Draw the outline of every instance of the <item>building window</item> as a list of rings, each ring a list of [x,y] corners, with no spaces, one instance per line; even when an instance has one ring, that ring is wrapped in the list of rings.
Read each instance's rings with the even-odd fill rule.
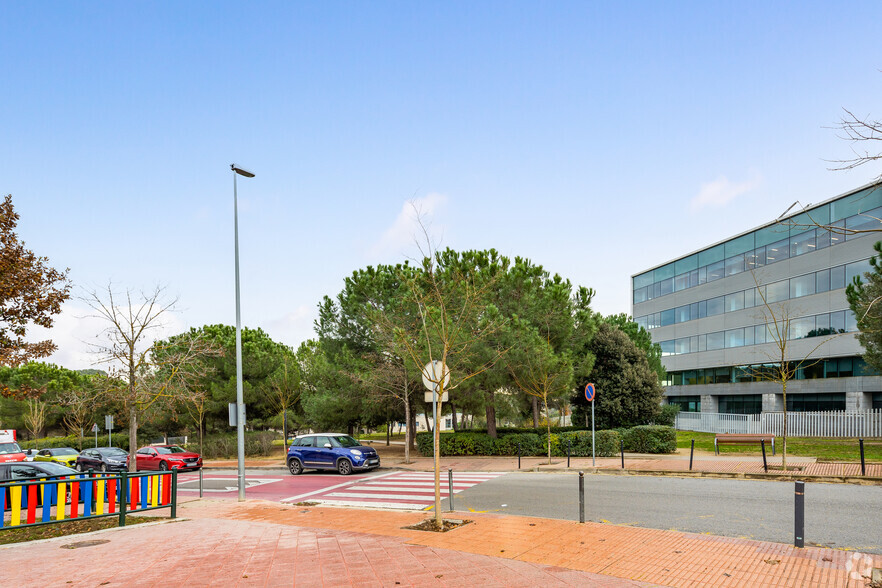
[[[821,394],[808,394],[790,395],[787,399],[787,410],[794,412],[840,411],[846,410],[846,397],[845,393],[823,393]]]
[[[679,407],[682,412],[701,412],[701,407],[700,396],[671,396],[667,397],[667,403],[670,405],[675,405]]]
[[[446,418],[445,421],[445,428],[450,429],[452,428],[452,418]]]
[[[754,395],[723,395],[718,397],[719,401],[719,412],[725,414],[758,414],[762,412],[762,395],[756,394]]]
[[[882,409],[882,392],[877,392],[872,394],[872,409]]]

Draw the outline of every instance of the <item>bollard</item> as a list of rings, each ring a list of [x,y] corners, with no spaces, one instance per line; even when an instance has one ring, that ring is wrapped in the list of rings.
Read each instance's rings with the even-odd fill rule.
[[[128,471],[123,470],[118,481],[119,485],[119,526],[123,527],[127,524],[125,520],[128,500]]]
[[[579,522],[584,524],[585,520],[584,490],[584,474],[581,470],[579,473]]]
[[[170,518],[175,519],[177,512],[177,489],[178,481],[177,483],[178,469],[176,468],[172,468],[172,483],[170,501],[171,499],[171,507]]]
[[[623,470],[625,468],[624,457],[624,445],[623,441],[624,440],[620,441],[621,461],[621,466]]]
[[[767,459],[766,455],[765,440],[761,438],[761,444],[763,459],[764,469],[765,473],[768,473]]]
[[[518,446],[518,469],[521,469],[521,445],[519,441]]]
[[[794,521],[795,525],[794,536],[794,546],[800,548],[804,547],[804,487],[805,485],[803,481],[795,481],[795,512]]]
[[[692,439],[691,442],[690,458],[689,465],[689,469],[691,472],[693,464],[694,448],[694,439]]]
[[[454,511],[454,500],[453,479],[453,475],[452,470],[450,467],[448,471],[449,497],[448,495],[449,501],[449,511],[452,512]]]
[[[859,439],[860,452],[861,464],[861,468],[862,476],[866,476],[865,464],[864,441],[863,439]]]
[[[568,439],[567,448],[567,468],[571,467],[570,466],[571,446],[571,440]]]
[[[201,499],[203,496],[203,470],[201,467],[199,470],[199,495]]]

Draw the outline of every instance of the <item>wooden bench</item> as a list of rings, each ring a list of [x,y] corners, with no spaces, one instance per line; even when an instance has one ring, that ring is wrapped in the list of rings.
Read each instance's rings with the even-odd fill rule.
[[[759,444],[764,440],[771,443],[772,451],[772,455],[775,455],[775,436],[771,434],[717,434],[714,440],[715,454],[719,456],[719,444]]]

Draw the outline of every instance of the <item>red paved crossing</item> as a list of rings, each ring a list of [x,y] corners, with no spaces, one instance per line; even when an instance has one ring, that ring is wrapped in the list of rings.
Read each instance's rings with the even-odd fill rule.
[[[287,497],[283,502],[312,501],[330,505],[401,509],[406,510],[424,510],[434,506],[434,474],[430,472],[418,472],[400,471],[376,475],[359,480],[351,479],[331,487]],[[505,474],[492,472],[453,472],[453,490],[455,494],[473,486]],[[445,471],[441,480],[441,499],[449,497],[449,480]]]

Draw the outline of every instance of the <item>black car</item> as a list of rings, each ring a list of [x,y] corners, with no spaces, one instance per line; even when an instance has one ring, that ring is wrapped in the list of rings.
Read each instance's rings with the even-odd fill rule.
[[[83,450],[76,459],[76,469],[82,472],[88,471],[90,469],[103,472],[114,471],[123,471],[127,470],[129,461],[128,454],[125,450],[117,447],[101,447],[97,448]]]
[[[0,463],[0,483],[5,482],[22,482],[35,479],[62,476],[72,476],[77,474],[76,470],[63,465],[51,462],[8,462],[4,463]],[[10,508],[11,493],[7,490],[6,494],[5,507]],[[42,494],[38,492],[38,505],[42,503]],[[23,492],[25,502],[27,499],[27,491]]]
[[[76,475],[78,471],[63,465],[51,462],[8,462],[6,463],[0,463],[0,482],[12,482],[23,481],[52,476],[67,476]]]

